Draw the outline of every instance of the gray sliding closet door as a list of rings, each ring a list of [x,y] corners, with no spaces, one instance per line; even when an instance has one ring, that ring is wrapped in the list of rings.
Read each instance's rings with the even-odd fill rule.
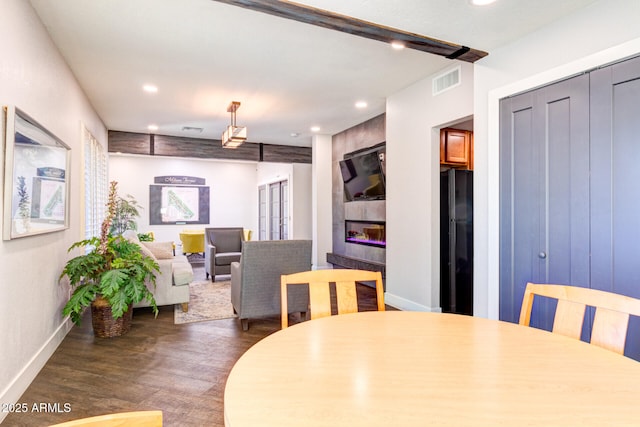
[[[604,290],[640,298],[640,58],[635,58],[598,69],[574,78],[501,101],[500,164],[500,318],[517,323],[526,281],[567,284]],[[625,355],[640,361],[640,319],[631,317]],[[535,326],[550,329],[554,307],[548,302],[534,305]],[[582,338],[588,338],[593,315],[592,309],[587,314]]]
[[[585,287],[589,286],[589,82],[588,74],[509,98],[501,100],[500,165],[500,319],[517,323],[525,286],[528,281],[543,283],[562,283]],[[550,329],[555,307],[550,304],[536,304],[531,325]]]
[[[591,72],[591,247],[592,251],[591,274],[591,287],[640,298],[640,57]],[[626,354],[640,360],[640,320],[632,318],[629,329]]]

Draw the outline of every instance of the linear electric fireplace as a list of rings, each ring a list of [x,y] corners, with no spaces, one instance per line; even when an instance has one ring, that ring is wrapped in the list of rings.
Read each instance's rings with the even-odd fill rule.
[[[382,248],[386,247],[386,237],[385,222],[379,221],[345,220],[345,242],[371,246],[382,247]]]

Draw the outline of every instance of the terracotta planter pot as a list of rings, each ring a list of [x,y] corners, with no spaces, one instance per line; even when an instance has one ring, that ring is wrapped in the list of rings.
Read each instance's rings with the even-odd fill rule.
[[[95,336],[105,338],[120,336],[125,334],[130,330],[133,310],[131,304],[122,317],[115,319],[113,317],[111,307],[108,301],[99,295],[91,305],[92,319],[92,323]]]

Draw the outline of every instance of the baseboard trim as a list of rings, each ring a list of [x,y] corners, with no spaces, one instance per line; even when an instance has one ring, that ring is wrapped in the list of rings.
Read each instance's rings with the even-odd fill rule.
[[[406,299],[390,293],[386,291],[385,296],[385,304],[389,305],[400,310],[409,311],[431,312],[435,312],[437,313],[441,312],[441,307],[429,307],[424,305],[418,304],[413,301]]]
[[[26,364],[22,370],[18,373],[5,389],[0,392],[0,401],[6,404],[17,403],[26,390],[49,359],[63,340],[73,325],[68,317],[59,326],[42,346]],[[9,413],[0,411],[0,424]]]

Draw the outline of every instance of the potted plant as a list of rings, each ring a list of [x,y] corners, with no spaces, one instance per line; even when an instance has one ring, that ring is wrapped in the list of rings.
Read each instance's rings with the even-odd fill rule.
[[[116,212],[117,200],[117,184],[114,180],[110,186],[107,216],[102,224],[100,238],[94,237],[74,243],[69,249],[84,248],[88,253],[70,259],[66,264],[59,278],[67,276],[73,289],[73,293],[63,309],[63,314],[69,316],[74,323],[79,324],[85,307],[91,306],[94,332],[97,336],[106,337],[117,336],[128,332],[131,323],[132,305],[146,299],[157,316],[158,310],[153,295],[147,287],[147,283],[155,284],[155,273],[160,270],[157,262],[141,252],[141,247],[119,235],[113,236],[109,231]]]
[[[127,230],[132,230],[137,231],[137,225],[136,218],[140,216],[139,211],[142,207],[140,206],[132,195],[128,194],[124,197],[116,196],[114,215],[109,230],[112,235],[120,235]]]

